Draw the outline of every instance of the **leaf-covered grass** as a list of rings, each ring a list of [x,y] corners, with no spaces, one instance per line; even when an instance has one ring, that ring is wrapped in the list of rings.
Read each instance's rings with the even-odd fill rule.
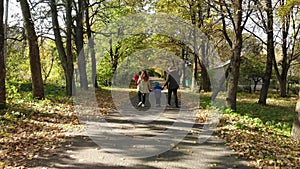
[[[40,159],[48,158],[51,156],[55,156],[65,141],[65,132],[76,129],[79,123],[78,119],[75,113],[74,113],[73,100],[65,95],[65,88],[62,86],[54,84],[45,84],[45,94],[46,98],[42,100],[36,100],[32,98],[31,89],[31,85],[28,83],[12,83],[7,85],[8,89],[8,98],[7,109],[0,110],[0,168],[26,168],[34,165],[34,163]],[[96,91],[96,97],[99,104],[100,112],[105,114],[114,107],[110,89],[101,88]]]
[[[12,168],[16,167],[23,168],[29,165],[33,159],[46,158],[55,155],[57,149],[61,146],[64,141],[64,132],[70,127],[78,122],[76,117],[73,112],[73,107],[69,98],[64,95],[64,90],[62,87],[54,85],[45,85],[46,98],[43,100],[36,100],[31,97],[30,85],[26,84],[20,84],[22,85],[12,87],[8,89],[10,93],[9,93],[7,109],[1,110],[0,113],[0,168]]]
[[[264,106],[257,104],[257,102],[259,95],[257,94],[238,93],[237,107],[237,111],[225,110],[219,127],[216,133],[225,140],[230,147],[242,157],[248,160],[250,160],[252,165],[257,168],[295,168],[299,166],[300,162],[300,143],[292,140],[290,136],[291,129],[294,115],[297,96],[285,98],[281,98],[275,95],[270,94],[267,100],[267,106]],[[204,93],[202,107],[209,105],[209,95]]]

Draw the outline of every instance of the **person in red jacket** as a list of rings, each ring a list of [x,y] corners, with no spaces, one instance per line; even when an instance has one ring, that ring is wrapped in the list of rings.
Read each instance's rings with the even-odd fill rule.
[[[133,78],[135,86],[139,85],[138,84],[138,81],[140,73],[139,71],[139,74],[135,74]]]

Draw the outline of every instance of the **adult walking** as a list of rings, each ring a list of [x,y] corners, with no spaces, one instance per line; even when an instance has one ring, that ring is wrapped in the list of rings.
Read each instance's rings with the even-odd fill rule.
[[[137,82],[138,86],[137,87],[138,93],[138,97],[139,101],[138,106],[146,107],[145,106],[146,96],[149,92],[150,90],[150,86],[149,77],[146,71],[144,71],[146,70],[142,71],[140,76]]]
[[[175,105],[178,109],[179,108],[178,99],[177,91],[179,87],[179,76],[176,68],[174,67],[169,67],[168,70],[168,75],[166,80],[166,84],[165,82],[164,87],[167,86],[168,90],[168,106],[171,106],[171,96],[173,92],[175,99]]]

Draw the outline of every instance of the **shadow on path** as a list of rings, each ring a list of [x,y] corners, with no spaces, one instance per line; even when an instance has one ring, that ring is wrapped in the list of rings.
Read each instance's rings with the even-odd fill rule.
[[[76,131],[68,134],[65,142],[57,153],[47,158],[40,158],[32,160],[28,168],[73,168],[84,169],[89,168],[112,169],[197,169],[224,168],[236,168],[247,169],[249,164],[248,162],[239,159],[237,155],[226,147],[224,142],[215,136],[206,136],[210,137],[205,143],[199,142],[199,137],[204,135],[204,124],[195,122],[193,118],[193,110],[178,109],[171,106],[166,106],[164,101],[161,107],[155,107],[148,101],[145,108],[137,107],[137,98],[136,92],[129,93],[130,99],[129,103],[121,105],[122,109],[111,112],[104,116],[99,116],[99,114],[89,114],[87,118],[83,117],[80,121],[84,127],[84,131]],[[147,152],[153,155],[144,157]]]
[[[211,136],[210,139],[203,143],[198,143],[198,139],[202,131],[203,124],[197,123],[188,124],[188,122],[182,121],[174,130],[183,131],[187,131],[187,135],[177,144],[172,144],[174,137],[165,137],[159,142],[171,143],[169,149],[163,152],[147,158],[133,158],[126,154],[134,149],[131,144],[126,145],[124,149],[118,149],[118,146],[114,145],[114,140],[121,144],[124,139],[124,145],[126,140],[123,137],[115,137],[104,140],[105,135],[100,134],[104,132],[94,127],[100,122],[96,117],[93,121],[89,121],[85,126],[89,131],[71,133],[67,138],[67,142],[63,146],[60,151],[51,157],[42,159],[38,159],[32,160],[30,168],[76,168],[125,169],[158,169],[162,168],[167,169],[189,169],[222,168],[250,168],[248,162],[239,159],[237,155],[226,147],[224,142],[215,136]],[[158,135],[164,135],[172,127],[176,120],[175,116],[178,114],[178,110],[171,108],[166,108],[158,118],[152,121],[142,121],[134,122],[130,118],[121,116],[120,112],[112,112],[104,118],[111,129],[128,137],[134,138],[147,139],[152,138]],[[146,148],[138,151],[148,151]],[[91,124],[90,129],[88,124]],[[188,127],[190,124],[191,128]]]

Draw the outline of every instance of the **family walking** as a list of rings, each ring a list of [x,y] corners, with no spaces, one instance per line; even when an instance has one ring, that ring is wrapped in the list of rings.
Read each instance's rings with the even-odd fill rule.
[[[175,99],[175,105],[178,109],[179,107],[178,99],[177,92],[177,91],[179,87],[179,76],[176,68],[172,67],[168,67],[168,75],[165,83],[162,87],[158,81],[154,82],[154,87],[152,90],[151,87],[148,73],[145,70],[141,71],[139,77],[137,74],[134,78],[135,84],[137,85],[138,97],[138,107],[145,107],[146,98],[147,96],[150,92],[154,92],[156,101],[156,105],[157,107],[161,106],[161,92],[167,85],[168,91],[168,106],[171,106],[171,98],[172,94],[174,95]]]

